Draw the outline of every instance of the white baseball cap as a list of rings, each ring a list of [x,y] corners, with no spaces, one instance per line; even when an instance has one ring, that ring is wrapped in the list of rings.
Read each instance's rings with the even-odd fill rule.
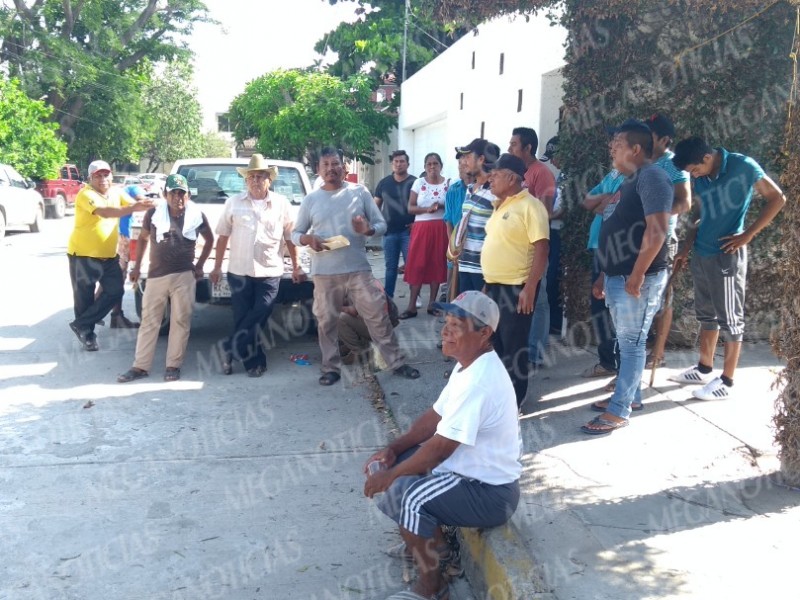
[[[91,162],[88,168],[88,174],[90,177],[97,172],[105,170],[106,171],[111,172],[112,170],[110,166],[107,162],[101,160],[98,160]]]
[[[452,303],[435,303],[434,308],[459,317],[473,318],[489,326],[494,331],[496,331],[500,317],[499,308],[496,302],[481,292],[477,291],[466,291],[457,296]]]

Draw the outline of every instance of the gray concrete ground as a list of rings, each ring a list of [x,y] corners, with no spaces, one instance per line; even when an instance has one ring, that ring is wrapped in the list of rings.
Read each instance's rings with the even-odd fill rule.
[[[151,378],[139,383],[116,385],[115,376],[130,366],[135,339],[129,332],[99,329],[100,353],[84,353],[69,330],[71,299],[64,249],[69,223],[46,221],[43,234],[9,236],[0,245],[0,461],[1,599],[307,599],[379,599],[402,587],[399,566],[378,551],[398,541],[393,526],[362,496],[361,464],[394,426],[370,402],[369,388],[349,379],[329,389],[316,384],[319,353],[314,338],[276,339],[268,372],[262,379],[217,375],[212,346],[227,330],[230,314],[223,308],[201,307],[196,314],[182,382],[163,383],[164,346],[160,344]],[[555,345],[547,368],[536,373],[521,423],[525,446],[522,502],[509,526],[483,532],[465,531],[463,548],[478,597],[496,600],[544,598],[587,599],[799,597],[793,569],[800,546],[800,492],[782,487],[774,477],[778,464],[770,423],[776,392],[770,386],[780,365],[764,344],[746,346],[736,382],[738,397],[724,402],[695,402],[687,390],[666,382],[666,375],[694,362],[694,353],[670,353],[642,413],[635,414],[629,427],[604,437],[587,437],[578,428],[593,416],[587,405],[604,396],[605,379],[583,380],[578,374],[595,360],[592,351]],[[397,331],[424,377],[414,382],[383,373],[378,376],[393,416],[402,427],[430,405],[444,385],[443,371],[451,367],[436,348],[441,322],[421,311],[418,318],[402,322]],[[288,361],[295,352],[309,352],[313,366],[303,367]],[[451,598],[471,598],[462,580]],[[371,255],[379,277],[381,254]],[[126,312],[133,313],[131,294],[126,296]]]
[[[400,565],[380,552],[399,541],[394,526],[362,495],[364,460],[386,441],[390,426],[369,399],[369,388],[351,380],[327,389],[318,385],[319,350],[314,338],[285,339],[277,333],[265,377],[251,380],[239,370],[231,377],[220,376],[213,346],[228,330],[231,315],[226,307],[198,307],[181,382],[164,383],[165,341],[160,342],[150,378],[121,386],[114,379],[131,365],[136,333],[98,328],[100,352],[84,353],[66,324],[73,318],[65,248],[71,220],[47,221],[42,234],[11,234],[0,245],[0,433],[0,527],[3,551],[0,563],[0,600],[106,599],[292,599],[347,600],[381,598],[403,588]],[[464,579],[454,589],[454,600],[473,598]],[[307,351],[313,366],[296,366],[288,356]],[[133,314],[132,293],[126,294],[125,313]]]
[[[766,343],[746,344],[735,382],[736,398],[708,403],[691,398],[691,389],[667,381],[667,376],[697,362],[694,351],[669,351],[666,366],[658,371],[654,389],[645,389],[645,411],[634,414],[630,426],[606,436],[588,436],[578,429],[595,415],[588,405],[611,395],[603,390],[609,379],[582,379],[581,372],[597,361],[593,350],[565,346],[553,337],[546,367],[533,376],[521,423],[524,446],[523,499],[509,526],[484,532],[464,531],[464,554],[476,558],[469,571],[476,594],[493,598],[624,599],[663,598],[799,598],[792,565],[800,552],[800,490],[786,488],[775,475],[779,467],[771,420],[778,391],[771,387],[781,366]],[[444,383],[444,370],[452,368],[435,346],[443,320],[420,313],[418,318],[403,322],[398,332],[411,350],[412,363],[424,373],[419,382],[400,382],[382,375],[380,379],[389,405],[400,423],[406,424],[434,401]]]

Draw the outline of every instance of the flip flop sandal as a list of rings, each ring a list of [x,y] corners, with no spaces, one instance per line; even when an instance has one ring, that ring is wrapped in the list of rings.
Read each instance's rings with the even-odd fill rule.
[[[418,315],[417,311],[410,311],[406,310],[397,317],[401,320],[404,320],[417,317]]]
[[[581,429],[584,433],[591,435],[596,435],[607,434],[619,429],[623,428],[629,425],[629,421],[625,420],[620,422],[616,422],[606,419],[601,416],[596,417],[586,425],[582,426]]]
[[[176,381],[180,380],[180,368],[167,368],[164,375],[164,380],[168,382]]]
[[[144,378],[149,376],[149,372],[139,369],[135,368],[131,368],[126,372],[118,376],[117,381],[119,383],[127,383],[139,379]]]
[[[336,372],[325,372],[319,379],[319,385],[329,386],[334,384],[340,380],[341,378],[340,374]]]
[[[598,401],[590,405],[590,409],[593,411],[602,413],[607,412],[609,401]],[[645,408],[643,404],[632,404],[630,409],[634,412],[641,411]],[[602,404],[605,403],[605,405]]]

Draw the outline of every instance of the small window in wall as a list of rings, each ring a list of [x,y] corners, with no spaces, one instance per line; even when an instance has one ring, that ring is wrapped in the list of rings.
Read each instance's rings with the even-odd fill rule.
[[[504,72],[504,53],[501,53],[500,56],[499,70],[499,74],[502,75]]]
[[[476,60],[476,54],[474,50],[472,53],[471,67],[474,71],[475,68]]]
[[[460,110],[463,110],[464,106],[464,95],[463,91],[460,95]]]
[[[518,93],[518,99],[517,112],[521,112],[522,111],[523,101],[523,90],[519,88]]]
[[[481,122],[480,133],[480,138],[484,138],[485,136],[485,122]]]

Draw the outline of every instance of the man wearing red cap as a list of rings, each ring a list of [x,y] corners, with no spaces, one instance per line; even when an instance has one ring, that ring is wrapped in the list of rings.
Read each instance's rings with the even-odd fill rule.
[[[151,201],[134,202],[123,190],[112,186],[112,173],[108,162],[99,160],[91,163],[88,169],[89,180],[76,197],[74,228],[68,243],[68,255],[73,292],[75,320],[68,324],[86,351],[97,351],[98,346],[94,329],[96,323],[103,319],[121,299],[124,293],[124,280],[117,253],[119,230],[119,218],[135,212],[149,209],[152,205]],[[98,283],[102,290],[96,299],[95,294]]]

